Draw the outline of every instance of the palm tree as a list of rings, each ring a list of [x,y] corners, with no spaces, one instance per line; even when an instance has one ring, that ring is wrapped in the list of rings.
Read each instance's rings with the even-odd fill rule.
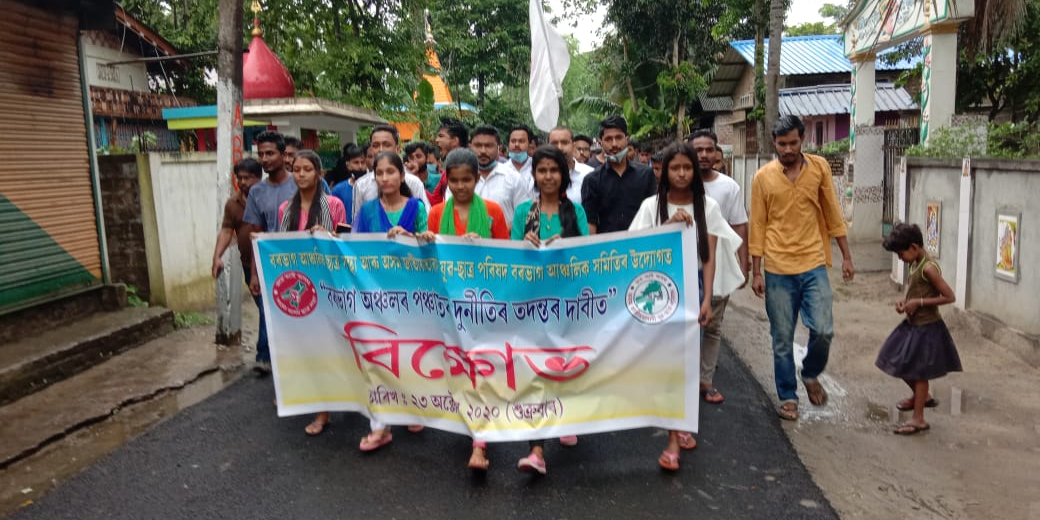
[[[966,34],[965,49],[971,57],[977,52],[988,54],[1001,43],[1017,34],[1021,29],[1026,18],[1027,0],[975,0],[974,18],[965,23]]]
[[[773,127],[778,117],[780,65],[782,34],[785,18],[785,2],[781,0],[770,0],[768,57],[767,61],[766,82],[766,95],[765,106],[763,139],[759,144],[759,153],[772,153],[773,149],[772,141],[769,137]]]

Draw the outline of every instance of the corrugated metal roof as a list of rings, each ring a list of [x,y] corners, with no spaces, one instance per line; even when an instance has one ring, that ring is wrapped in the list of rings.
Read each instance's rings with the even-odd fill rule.
[[[845,55],[840,35],[811,35],[813,36],[782,37],[780,74],[787,76],[794,75],[851,72],[851,63]],[[875,65],[876,70],[903,70],[911,68],[921,61],[919,57],[901,61],[895,64],[889,64],[879,57],[896,50],[893,48],[880,52]],[[736,50],[750,66],[754,66],[754,40],[730,41],[730,46]],[[765,63],[768,67],[768,49]],[[767,50],[769,38],[765,42]]]
[[[849,113],[851,102],[851,85],[826,85],[822,86],[779,89],[779,111],[783,115],[812,116]],[[875,96],[875,112],[891,112],[917,110],[917,105],[905,90],[890,83],[881,83],[876,85]]]
[[[728,96],[723,96],[711,97],[701,94],[699,100],[703,111],[708,112],[722,112],[731,111],[733,108],[732,98]]]
[[[851,62],[845,57],[841,35],[816,35],[814,36],[788,37],[782,38],[781,59],[781,75],[785,76],[811,74],[851,73]],[[723,56],[708,88],[707,95],[711,97],[727,95],[731,95],[742,77],[746,68],[754,66],[754,40],[732,41]],[[920,61],[920,57],[914,57],[891,65],[880,59],[875,64],[875,70],[905,70],[916,66]],[[884,55],[896,49],[883,50],[879,55]],[[768,55],[768,37],[765,41]]]

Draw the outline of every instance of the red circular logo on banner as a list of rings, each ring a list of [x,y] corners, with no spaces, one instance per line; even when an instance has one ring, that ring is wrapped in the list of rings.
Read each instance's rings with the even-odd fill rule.
[[[282,274],[275,280],[272,290],[272,296],[276,306],[285,314],[297,318],[307,316],[316,309],[318,297],[315,287],[311,280],[299,271],[289,271]]]

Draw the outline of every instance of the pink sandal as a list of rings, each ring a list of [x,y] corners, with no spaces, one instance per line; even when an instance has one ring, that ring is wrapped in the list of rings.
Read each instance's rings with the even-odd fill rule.
[[[368,452],[376,450],[388,444],[392,441],[392,434],[388,432],[387,433],[379,434],[373,432],[362,439],[359,446],[359,449],[364,452]]]
[[[697,442],[691,433],[687,432],[678,432],[677,434],[679,447],[684,450],[694,450],[697,446]]]
[[[658,462],[661,468],[671,471],[675,471],[679,470],[679,454],[666,451],[663,451],[658,460]]]
[[[467,468],[480,471],[485,471],[489,468],[490,462],[487,458],[486,452],[487,444],[485,441],[473,441],[472,446],[475,448],[480,448],[486,450],[482,457],[483,461],[481,462],[474,459],[475,455],[471,455],[470,460],[468,461]]]

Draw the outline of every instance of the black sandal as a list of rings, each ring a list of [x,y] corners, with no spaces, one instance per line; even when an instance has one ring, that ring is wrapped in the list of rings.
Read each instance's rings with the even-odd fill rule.
[[[909,411],[914,409],[913,401],[912,397],[905,400],[899,402],[896,406],[897,410],[902,411]],[[929,398],[925,404],[925,408],[933,408],[939,406],[939,401],[933,398]]]

